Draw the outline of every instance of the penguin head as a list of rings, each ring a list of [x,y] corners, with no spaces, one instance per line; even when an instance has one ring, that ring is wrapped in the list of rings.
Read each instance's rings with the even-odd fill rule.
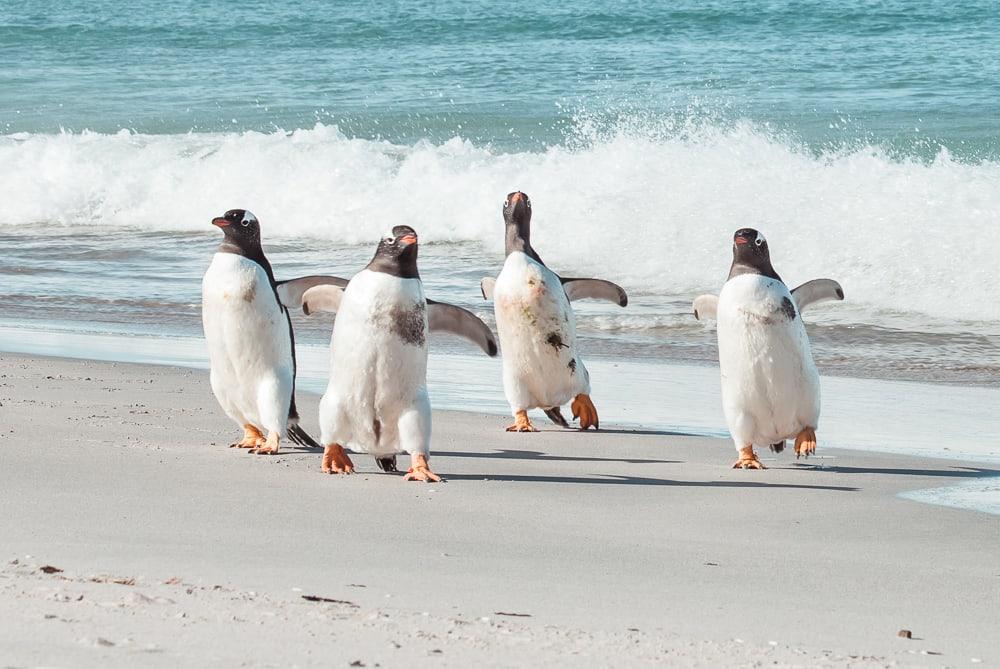
[[[211,223],[219,227],[223,230],[227,242],[233,244],[242,249],[249,249],[260,245],[260,228],[258,219],[252,212],[242,209],[233,209],[226,212],[223,216],[214,218]]]
[[[734,260],[750,265],[757,265],[763,261],[770,262],[768,244],[763,234],[751,228],[744,228],[737,231],[734,235],[734,243],[733,248]]]
[[[781,281],[780,277],[773,268],[769,254],[768,244],[763,234],[751,228],[744,228],[739,230],[734,234],[733,253],[733,263],[730,270],[729,278],[747,273],[764,275]]]
[[[530,224],[531,214],[531,205],[530,200],[526,194],[520,191],[516,191],[508,194],[503,206],[503,214],[506,225],[512,225],[520,227],[525,227]]]
[[[369,265],[369,269],[383,272],[404,278],[418,278],[417,266],[418,236],[412,227],[403,225],[393,227],[391,233],[380,240],[375,256]]]

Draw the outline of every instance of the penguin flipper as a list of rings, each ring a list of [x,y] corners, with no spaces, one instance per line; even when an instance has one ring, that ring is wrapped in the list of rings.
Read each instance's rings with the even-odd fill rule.
[[[814,279],[794,288],[791,292],[800,312],[812,304],[828,301],[844,299],[844,292],[839,283],[831,279]]]
[[[718,297],[710,294],[700,296],[693,301],[693,309],[696,319],[701,320],[709,318],[717,318]]]
[[[569,428],[570,427],[566,419],[562,416],[560,407],[557,406],[552,408],[542,409],[546,415],[552,422],[565,428]]]
[[[302,307],[304,295],[310,288],[323,285],[333,285],[342,289],[346,287],[349,280],[334,276],[318,275],[313,275],[294,279],[276,282],[275,287],[280,302],[287,308],[296,309]]]
[[[481,290],[484,300],[489,300],[493,299],[495,283],[495,279],[491,277],[484,277],[481,281]]]
[[[428,327],[431,332],[440,331],[448,332],[467,339],[478,345],[490,357],[497,356],[498,348],[492,332],[488,326],[473,313],[457,306],[427,299]]]
[[[343,288],[333,284],[316,285],[304,291],[301,300],[301,304],[303,311],[306,315],[321,311],[332,312],[336,312],[339,308],[344,292]]]
[[[564,289],[570,301],[590,298],[603,300],[615,303],[622,307],[628,306],[628,297],[623,288],[609,281],[590,278],[561,278]]]
[[[293,442],[304,447],[321,448],[320,444],[313,439],[302,427],[297,424],[289,425],[287,431],[289,439]]]

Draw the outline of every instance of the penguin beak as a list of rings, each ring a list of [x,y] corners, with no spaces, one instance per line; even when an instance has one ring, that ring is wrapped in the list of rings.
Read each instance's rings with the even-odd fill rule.
[[[407,234],[399,239],[400,243],[405,246],[409,246],[413,244],[417,243],[417,236],[412,234]]]
[[[231,224],[228,220],[222,217],[217,217],[212,220],[212,224],[221,228],[227,227]]]
[[[748,239],[742,236],[736,236],[734,242],[735,240],[735,244],[740,245],[749,243]]]

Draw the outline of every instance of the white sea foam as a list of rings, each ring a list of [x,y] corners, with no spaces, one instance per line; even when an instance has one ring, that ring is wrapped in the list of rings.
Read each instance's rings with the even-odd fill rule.
[[[0,225],[15,226],[42,222],[140,227],[161,230],[202,230],[213,215],[232,207],[249,208],[260,217],[268,238],[310,236],[366,245],[394,224],[411,223],[426,242],[479,240],[499,252],[502,244],[500,205],[506,193],[518,188],[532,195],[537,243],[545,258],[568,273],[594,273],[611,277],[635,290],[666,293],[718,289],[728,269],[732,231],[743,226],[760,227],[770,240],[775,264],[789,284],[820,276],[837,277],[855,306],[982,322],[1000,323],[1000,305],[994,237],[1000,214],[1000,162],[957,162],[943,149],[932,162],[893,158],[874,147],[818,155],[751,126],[685,128],[683,132],[652,131],[639,125],[534,152],[502,152],[458,138],[439,144],[421,142],[408,146],[345,137],[334,125],[292,132],[164,135],[106,134],[13,135],[0,137]]]
[[[976,510],[1000,516],[1000,477],[985,477],[975,479],[958,485],[911,491],[901,493],[901,497],[916,501],[962,509]]]

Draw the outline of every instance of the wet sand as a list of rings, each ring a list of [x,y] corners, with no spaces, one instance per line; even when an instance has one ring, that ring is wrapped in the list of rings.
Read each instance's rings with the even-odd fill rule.
[[[920,504],[896,496],[902,491],[948,485],[996,472],[981,464],[819,448],[819,458],[796,462],[794,455],[762,454],[767,472],[731,471],[735,451],[727,440],[615,429],[585,435],[545,425],[542,434],[507,435],[503,416],[437,411],[431,463],[449,481],[426,486],[379,473],[366,455],[354,457],[361,473],[348,478],[320,475],[318,454],[295,448],[263,458],[225,447],[239,435],[215,404],[204,371],[0,354],[0,621],[0,665],[99,666],[207,664],[375,666],[450,665],[671,665],[950,666],[1000,662],[1000,516]],[[299,395],[304,427],[315,433],[316,396]],[[911,629],[913,640],[897,637],[899,629]]]

